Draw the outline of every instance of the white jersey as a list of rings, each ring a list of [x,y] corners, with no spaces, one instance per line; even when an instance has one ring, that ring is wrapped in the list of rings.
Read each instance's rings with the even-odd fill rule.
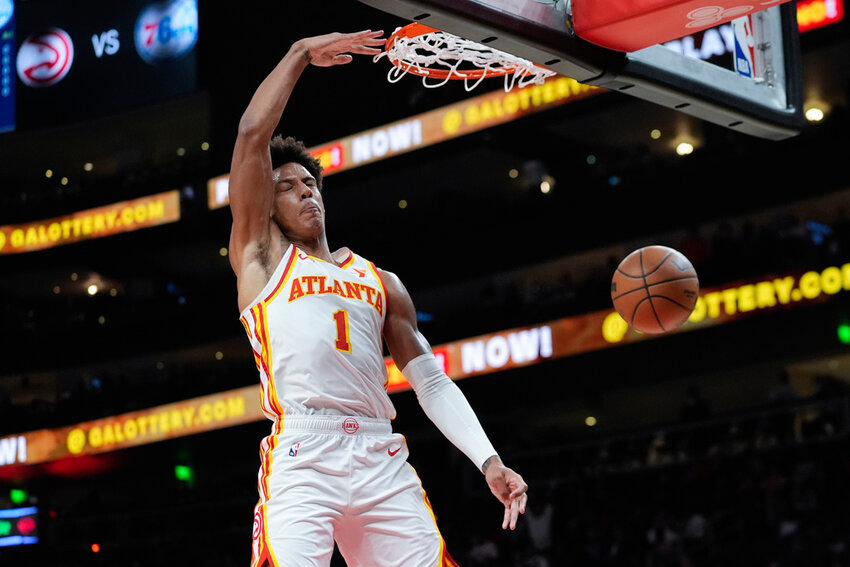
[[[394,419],[395,410],[386,391],[387,375],[383,354],[382,331],[386,313],[386,293],[379,274],[372,263],[352,253],[339,265],[326,262],[290,245],[266,286],[250,305],[243,310],[240,319],[249,336],[262,385],[262,410],[272,420],[287,414],[359,416]]]

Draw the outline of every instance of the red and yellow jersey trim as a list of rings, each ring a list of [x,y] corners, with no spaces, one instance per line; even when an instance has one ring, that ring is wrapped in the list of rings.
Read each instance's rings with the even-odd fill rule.
[[[298,255],[298,251],[297,247],[293,246],[291,248],[291,255],[285,267],[280,280],[273,290],[266,298],[261,301],[261,303],[270,303],[279,293],[288,279],[291,273],[297,257]]]
[[[455,561],[447,551],[445,541],[440,532],[434,512],[426,493],[422,485],[421,480],[413,467],[408,464],[419,482],[423,500],[425,505],[428,510],[434,525],[434,527],[440,539],[440,547],[438,557],[438,561],[434,567],[459,567]]]
[[[319,257],[302,250],[297,249],[299,253],[303,253],[308,257],[315,260],[328,264],[334,265],[343,269],[347,268],[354,262],[355,258],[354,253],[350,250],[347,251],[348,253],[344,260],[338,263],[334,260],[335,261],[330,262]],[[333,253],[331,256],[333,257]]]
[[[345,260],[341,262],[338,266],[343,269],[347,269],[353,264],[355,260],[355,256],[353,252],[349,249],[348,254]]]
[[[260,374],[262,383],[261,408],[266,415],[272,415],[272,411],[268,399],[268,392],[264,382],[267,379],[265,374],[265,362],[263,359],[262,354],[255,349],[253,345],[253,341],[250,341],[252,353],[254,358],[255,364]],[[246,317],[242,316],[240,320],[249,338],[249,340],[252,336],[252,331],[250,326]],[[254,322],[254,328],[256,328],[256,319]],[[252,312],[252,319],[254,319],[254,315]],[[260,335],[254,334],[258,337]]]
[[[384,301],[384,313],[381,315],[383,320],[388,308],[388,301],[386,289],[383,279],[379,271],[376,267],[373,262],[366,260],[367,264],[370,270],[375,277],[380,287],[380,290],[383,295]]]
[[[254,351],[255,361],[259,368],[265,376],[262,386],[264,391],[262,402],[264,411],[273,415],[282,416],[283,412],[277,393],[274,377],[273,359],[268,324],[268,305],[277,298],[292,273],[298,254],[297,248],[293,246],[289,249],[290,255],[284,268],[283,273],[273,290],[250,309],[250,313],[253,320],[254,335],[260,347],[259,352]],[[250,336],[250,327],[243,317],[243,325]]]
[[[252,308],[252,314],[255,324],[255,335],[261,346],[260,353],[261,363],[266,379],[264,384],[265,388],[264,396],[266,397],[270,408],[273,414],[278,416],[282,416],[283,412],[278,400],[274,378],[271,350],[268,328],[267,304],[263,302],[261,302]]]
[[[261,567],[267,563],[270,567],[277,567],[279,563],[271,546],[269,537],[266,504],[271,496],[269,481],[272,472],[273,454],[278,444],[278,437],[283,432],[284,418],[282,416],[275,421],[271,435],[263,440],[261,447],[261,465],[258,482],[258,490],[260,497],[258,507],[262,520],[262,530],[257,543],[256,555],[251,563],[252,567]]]

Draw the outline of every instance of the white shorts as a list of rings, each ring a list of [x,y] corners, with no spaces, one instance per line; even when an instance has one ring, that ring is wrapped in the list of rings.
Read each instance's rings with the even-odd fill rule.
[[[274,424],[272,434],[261,442],[261,466],[258,479],[260,497],[254,515],[252,567],[325,567],[329,565],[335,540],[349,567],[457,567],[446,550],[425,492],[415,471],[407,462],[408,451],[403,435],[392,433],[390,420],[355,417],[317,416],[286,416]]]

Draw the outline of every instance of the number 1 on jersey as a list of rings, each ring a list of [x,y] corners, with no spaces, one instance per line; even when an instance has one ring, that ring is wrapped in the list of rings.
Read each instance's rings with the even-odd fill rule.
[[[335,348],[346,353],[351,353],[351,345],[349,337],[348,313],[344,310],[339,310],[333,313],[333,318],[336,324],[337,336],[335,342]]]

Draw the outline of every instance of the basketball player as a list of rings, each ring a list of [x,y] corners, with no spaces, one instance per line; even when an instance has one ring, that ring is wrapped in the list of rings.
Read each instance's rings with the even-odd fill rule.
[[[405,439],[390,430],[395,411],[387,393],[382,335],[396,363],[415,390],[424,411],[440,430],[481,469],[492,492],[504,504],[503,528],[515,529],[518,515],[525,512],[527,486],[520,475],[502,464],[461,391],[443,372],[417,326],[413,301],[397,277],[344,248],[331,253],[326,237],[321,167],[299,141],[272,136],[300,74],[309,64],[324,67],[349,63],[355,54],[375,55],[383,43],[382,32],[365,31],[351,34],[336,33],[298,40],[258,88],[240,121],[230,173],[230,202],[233,218],[229,259],[236,274],[241,320],[249,336],[262,382],[262,408],[273,423],[271,434],[261,442],[260,495],[254,518],[252,566],[309,567],[328,566],[336,541],[349,566],[390,567],[432,567],[456,565],[449,556],[418,477],[408,463]]]

